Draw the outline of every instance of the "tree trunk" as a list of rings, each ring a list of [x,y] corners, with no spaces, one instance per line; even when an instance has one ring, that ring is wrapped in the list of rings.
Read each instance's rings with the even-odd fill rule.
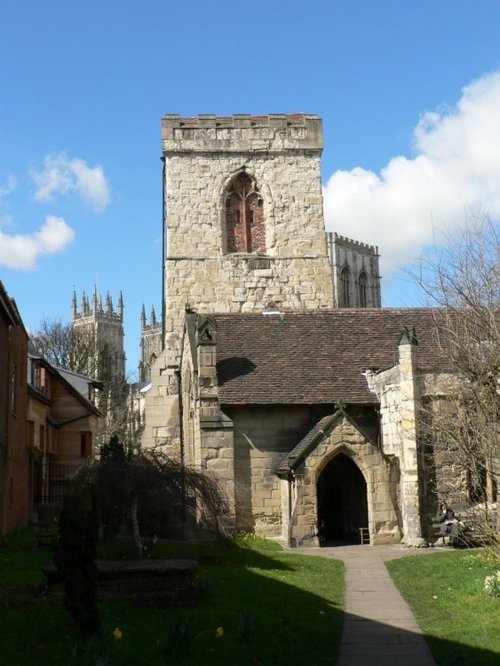
[[[140,532],[138,520],[138,503],[137,496],[135,496],[131,499],[130,510],[130,518],[131,520],[132,532],[137,554],[139,559],[142,559],[143,555],[143,546],[141,537]]]

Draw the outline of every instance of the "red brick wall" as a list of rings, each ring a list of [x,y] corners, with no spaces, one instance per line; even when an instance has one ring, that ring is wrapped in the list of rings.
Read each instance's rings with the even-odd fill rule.
[[[22,322],[12,323],[12,314],[4,311],[0,315],[0,348],[2,352],[0,356],[0,413],[0,444],[1,448],[0,479],[0,534],[4,534],[26,525],[29,519],[28,501],[29,487],[29,461],[27,449],[27,370],[28,338]],[[18,318],[15,311],[14,319]]]

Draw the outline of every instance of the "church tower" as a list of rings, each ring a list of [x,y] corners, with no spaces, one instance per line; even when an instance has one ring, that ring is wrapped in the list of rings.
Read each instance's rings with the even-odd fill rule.
[[[146,425],[143,437],[143,447],[174,440],[178,429],[177,381],[175,373],[179,360],[185,311],[192,308],[201,313],[232,313],[261,312],[270,305],[281,310],[313,310],[335,307],[331,266],[324,227],[320,161],[323,145],[321,118],[313,114],[255,116],[248,115],[183,117],[170,115],[162,117],[162,157],[164,164],[165,239],[164,276],[164,348],[152,369],[152,386],[146,397]]]
[[[324,226],[320,163],[323,144],[321,119],[316,115],[296,114],[261,116],[239,115],[220,117],[207,115],[190,118],[169,115],[162,118],[163,157],[165,165],[165,243],[165,332],[168,339],[179,334],[183,324],[185,308],[191,306],[199,312],[242,312],[261,311],[271,302],[281,309],[313,310],[334,307],[332,276],[329,263]]]
[[[76,293],[73,294],[72,307],[72,325],[74,331],[84,333],[88,340],[89,360],[86,374],[107,383],[124,384],[126,375],[125,370],[124,336],[123,321],[123,299],[120,291],[117,310],[115,312],[112,298],[108,292],[104,305],[101,297],[95,286],[91,302],[85,292],[82,295],[80,311],[78,307]]]
[[[192,309],[201,314],[262,312],[270,307],[282,311],[316,311],[340,306],[380,307],[377,248],[325,233],[320,160],[323,147],[322,123],[318,115],[300,114],[254,116],[241,114],[227,117],[208,115],[189,117],[167,115],[162,118],[162,158],[164,165],[164,293],[162,319],[162,350],[151,370],[151,388],[146,396],[146,424],[141,444],[147,448],[166,441],[175,447],[179,415],[177,370],[179,362],[185,314]]]
[[[157,320],[155,308],[152,307],[149,322],[147,319],[144,305],[143,304],[141,315],[141,356],[138,370],[139,378],[139,382],[147,382],[151,381],[151,368],[162,349],[162,324]]]

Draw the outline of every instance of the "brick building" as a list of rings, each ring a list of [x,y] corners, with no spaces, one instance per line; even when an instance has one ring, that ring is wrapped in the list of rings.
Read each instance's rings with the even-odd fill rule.
[[[57,512],[60,508],[65,491],[80,468],[93,457],[100,413],[96,406],[96,400],[103,383],[90,378],[64,369],[56,368],[42,358],[30,355],[28,367],[28,405],[27,416],[28,422],[27,443],[29,451],[30,479],[29,492],[31,513],[34,518],[38,517],[40,505],[49,505],[51,512]]]
[[[29,517],[28,494],[29,473],[27,444],[26,440],[27,388],[26,384],[28,351],[28,337],[14,300],[10,298],[0,281],[0,538],[15,529],[26,525]]]

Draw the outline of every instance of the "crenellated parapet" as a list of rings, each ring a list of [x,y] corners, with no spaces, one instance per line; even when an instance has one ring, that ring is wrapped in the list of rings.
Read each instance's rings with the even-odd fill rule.
[[[378,246],[369,244],[346,237],[335,232],[327,232],[327,235],[332,238],[333,242],[337,243],[349,248],[363,252],[368,252],[379,257]]]
[[[295,149],[321,152],[323,147],[322,124],[320,117],[313,114],[295,113],[297,114],[280,114],[260,115],[238,114],[230,116],[219,116],[208,114],[189,117],[174,115],[165,115],[162,119],[162,135],[163,151],[173,154],[180,152],[278,152]]]

